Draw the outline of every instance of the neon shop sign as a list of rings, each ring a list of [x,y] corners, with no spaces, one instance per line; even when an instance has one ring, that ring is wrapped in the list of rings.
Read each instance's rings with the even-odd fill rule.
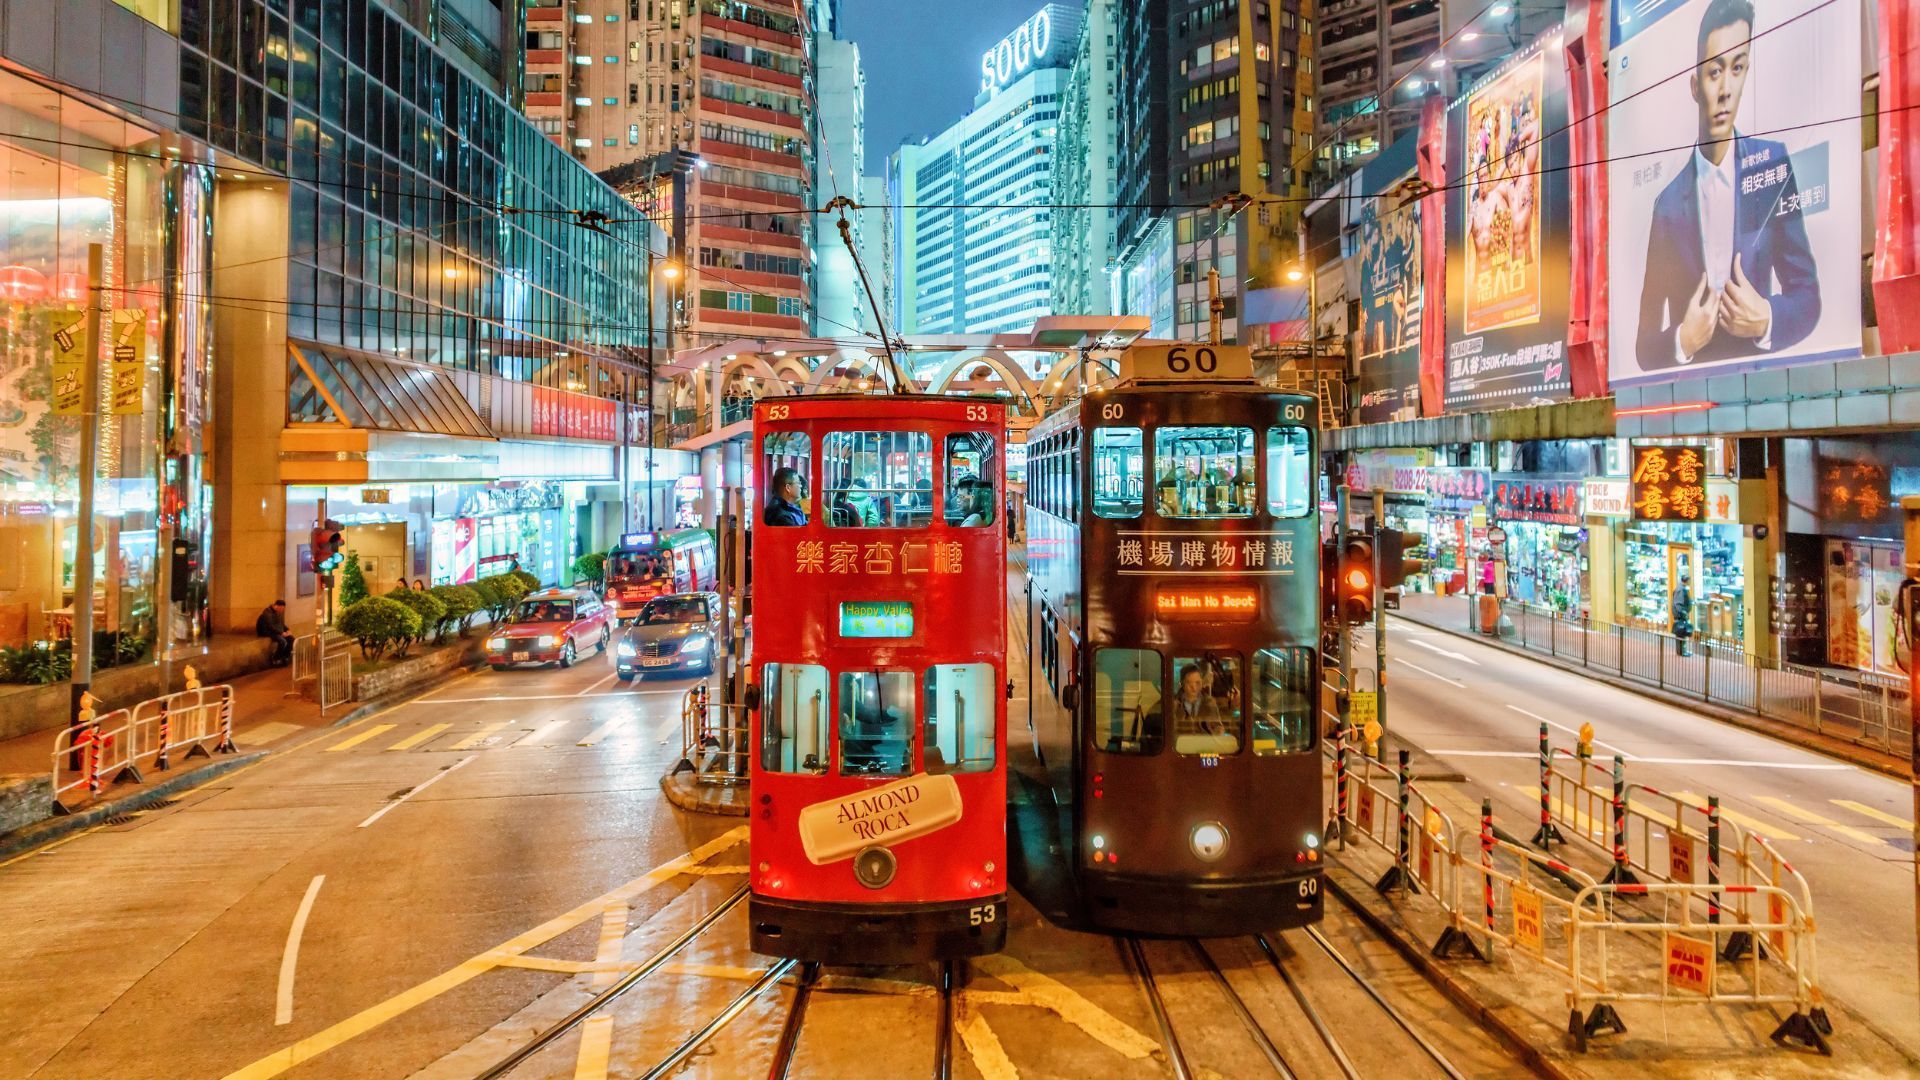
[[[1043,8],[981,57],[980,68],[982,76],[980,91],[997,91],[1030,69],[1038,60],[1046,55],[1051,44],[1051,22],[1049,12]]]

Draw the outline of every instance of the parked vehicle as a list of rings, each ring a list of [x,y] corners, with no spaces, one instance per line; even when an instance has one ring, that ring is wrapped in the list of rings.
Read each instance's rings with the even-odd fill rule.
[[[556,663],[563,668],[570,667],[584,650],[606,651],[612,637],[611,610],[587,589],[557,588],[532,593],[523,599],[504,624],[495,629],[485,643],[488,662],[496,672],[516,665]]]
[[[711,672],[721,628],[721,599],[715,592],[693,592],[659,596],[645,603],[634,622],[623,631],[616,652],[616,672],[623,681],[653,673],[684,672],[703,675]]]

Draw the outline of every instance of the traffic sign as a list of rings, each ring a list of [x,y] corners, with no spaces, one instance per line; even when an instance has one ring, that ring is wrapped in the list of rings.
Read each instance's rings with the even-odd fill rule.
[[[1672,882],[1692,885],[1695,881],[1694,858],[1694,843],[1691,837],[1674,832],[1670,830],[1668,834],[1669,878]]]
[[[1351,724],[1363,728],[1367,725],[1376,721],[1378,717],[1378,695],[1376,691],[1353,691],[1349,696],[1349,706],[1348,719]]]
[[[1544,954],[1544,929],[1541,897],[1529,887],[1517,886],[1511,892],[1513,915],[1513,939],[1517,946],[1538,956]]]
[[[1494,526],[1488,529],[1487,539],[1490,544],[1496,546],[1504,545],[1507,539],[1507,535],[1504,529],[1498,526]]]

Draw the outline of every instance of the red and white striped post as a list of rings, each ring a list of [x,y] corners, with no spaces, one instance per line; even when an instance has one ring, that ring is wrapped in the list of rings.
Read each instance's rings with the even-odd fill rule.
[[[1548,723],[1542,722],[1539,726],[1539,752],[1540,794],[1539,827],[1531,841],[1535,845],[1549,850],[1553,843],[1565,843],[1565,839],[1553,824],[1551,806],[1552,754]]]
[[[1611,805],[1612,819],[1612,851],[1613,865],[1603,880],[1604,884],[1638,884],[1637,878],[1630,869],[1628,857],[1626,828],[1627,795],[1622,756],[1615,754],[1613,761],[1613,789]]]

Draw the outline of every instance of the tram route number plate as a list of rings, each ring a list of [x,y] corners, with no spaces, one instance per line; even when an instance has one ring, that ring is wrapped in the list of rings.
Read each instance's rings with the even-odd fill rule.
[[[1122,355],[1122,377],[1157,381],[1252,380],[1251,349],[1246,346],[1211,345],[1173,343],[1138,345],[1126,349]]]

